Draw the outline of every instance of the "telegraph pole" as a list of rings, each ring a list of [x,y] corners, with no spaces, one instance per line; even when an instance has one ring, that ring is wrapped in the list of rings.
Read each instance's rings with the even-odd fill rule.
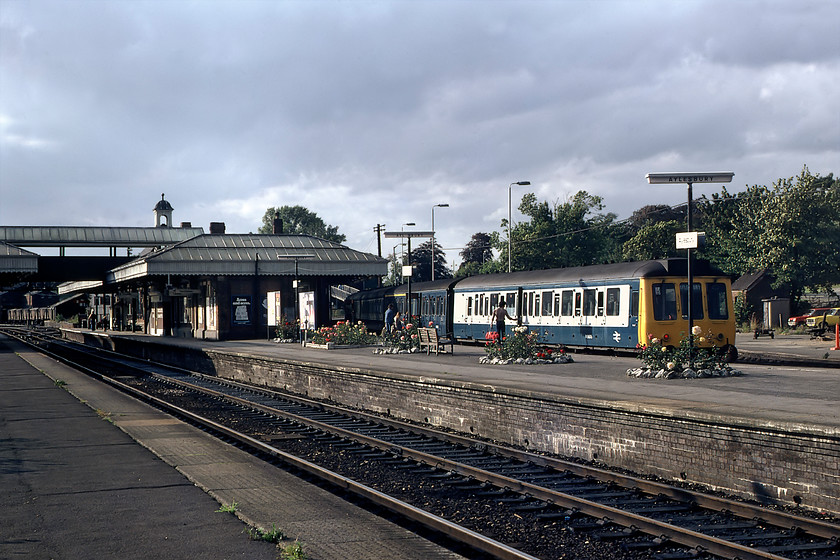
[[[378,224],[374,227],[374,231],[377,235],[378,257],[382,257],[381,238],[381,233],[384,231],[386,224]]]

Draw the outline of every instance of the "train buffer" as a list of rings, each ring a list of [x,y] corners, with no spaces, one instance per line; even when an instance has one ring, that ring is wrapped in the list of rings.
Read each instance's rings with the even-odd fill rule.
[[[454,340],[451,336],[444,339],[439,338],[437,329],[432,328],[418,327],[419,347],[421,351],[425,349],[428,356],[432,351],[436,356],[441,352],[446,353],[445,346],[450,345],[450,354],[454,354]]]

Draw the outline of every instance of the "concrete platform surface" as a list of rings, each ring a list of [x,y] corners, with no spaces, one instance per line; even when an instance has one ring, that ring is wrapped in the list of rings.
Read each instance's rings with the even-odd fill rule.
[[[4,507],[0,509],[0,558],[50,559],[63,558],[278,559],[281,552],[272,544],[250,540],[244,522],[268,529],[274,525],[292,539],[300,539],[309,560],[377,559],[388,558],[457,560],[462,557],[293,476],[65,366],[0,336],[0,494]],[[221,504],[237,503],[237,516],[217,512]]]
[[[480,365],[477,360],[486,354],[480,346],[455,346],[454,355],[399,354],[375,354],[370,347],[327,350],[262,340],[218,341],[153,337],[132,334],[108,333],[113,336],[138,338],[150,343],[191,347],[212,351],[318,364],[341,369],[359,370],[385,376],[402,375],[428,383],[479,386],[491,391],[512,391],[541,398],[567,399],[636,411],[640,410],[719,422],[729,422],[784,430],[813,432],[829,435],[840,435],[840,351],[832,352],[824,341],[813,341],[803,336],[752,339],[752,334],[738,339],[739,346],[749,353],[786,355],[812,365],[777,365],[754,363],[733,363],[744,375],[736,377],[696,379],[640,379],[627,377],[626,370],[641,364],[637,358],[573,353],[575,362],[570,364],[530,365]]]

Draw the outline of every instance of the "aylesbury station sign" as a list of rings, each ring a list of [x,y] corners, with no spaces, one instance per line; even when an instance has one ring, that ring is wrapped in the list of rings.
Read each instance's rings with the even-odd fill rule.
[[[689,358],[689,363],[693,366],[692,350],[693,346],[693,325],[694,313],[692,309],[694,297],[694,287],[692,267],[692,249],[697,249],[705,240],[705,232],[692,232],[693,204],[693,197],[692,184],[697,183],[730,183],[735,173],[729,172],[713,172],[711,173],[650,173],[646,175],[649,184],[687,184],[688,201],[687,210],[687,231],[676,235],[676,248],[681,249],[686,249],[687,255],[687,278],[690,296],[686,297],[688,322]]]

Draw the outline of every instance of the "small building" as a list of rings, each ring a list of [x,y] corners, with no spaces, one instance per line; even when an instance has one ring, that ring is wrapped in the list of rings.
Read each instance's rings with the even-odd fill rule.
[[[768,270],[763,269],[757,272],[743,275],[732,283],[732,296],[736,299],[742,296],[753,313],[758,324],[765,325],[765,301],[781,298],[787,298],[788,293],[783,287],[773,288],[774,277]],[[784,313],[780,307],[776,304],[773,309],[773,316],[783,313],[789,316],[790,312],[789,307]]]
[[[297,302],[301,294],[308,294],[315,303],[313,329],[343,317],[343,302],[336,300],[336,294],[347,293],[342,287],[355,284],[369,277],[385,275],[388,261],[373,254],[364,253],[330,241],[306,235],[266,234],[232,234],[218,233],[198,236],[172,246],[150,251],[133,260],[110,271],[97,291],[113,294],[112,322],[134,329],[138,325],[146,333],[155,335],[217,339],[263,338],[274,335],[267,323],[267,293],[279,293],[281,315],[291,322],[299,317]]]

